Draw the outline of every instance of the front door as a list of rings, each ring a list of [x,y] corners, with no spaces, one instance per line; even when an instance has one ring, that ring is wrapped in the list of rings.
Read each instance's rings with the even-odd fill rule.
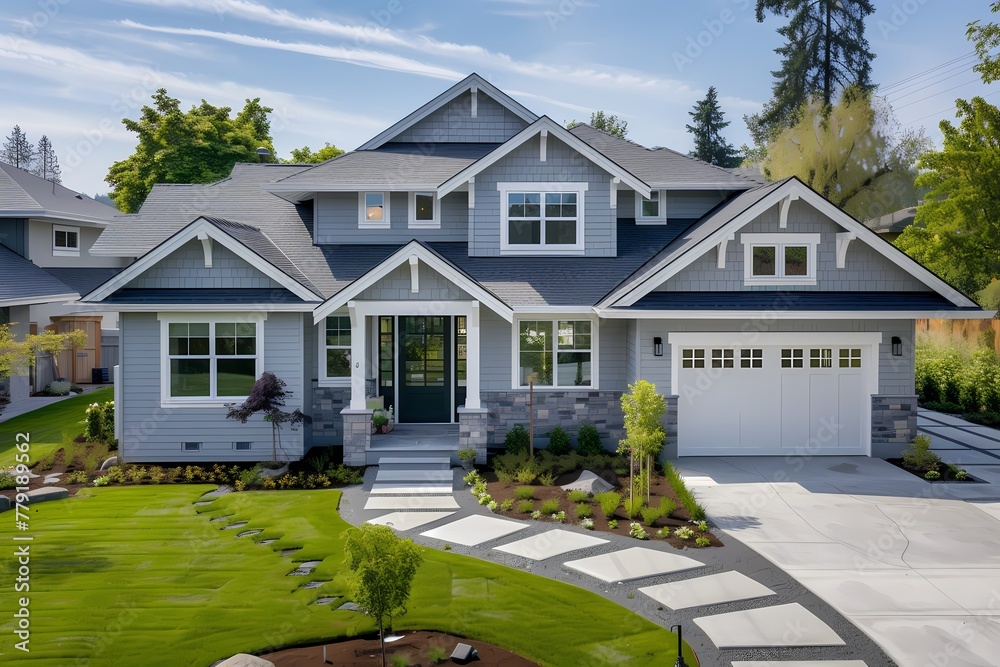
[[[398,391],[397,420],[402,423],[451,423],[452,390],[450,361],[450,317],[422,316],[401,316],[398,320]]]

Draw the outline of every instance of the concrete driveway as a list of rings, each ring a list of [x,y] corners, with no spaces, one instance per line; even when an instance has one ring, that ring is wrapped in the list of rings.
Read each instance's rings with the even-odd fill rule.
[[[930,484],[881,460],[858,457],[789,457],[682,458],[681,469],[715,523],[780,567],[844,615],[877,642],[902,667],[997,667],[1000,663],[1000,466],[978,465],[969,471],[993,484]]]

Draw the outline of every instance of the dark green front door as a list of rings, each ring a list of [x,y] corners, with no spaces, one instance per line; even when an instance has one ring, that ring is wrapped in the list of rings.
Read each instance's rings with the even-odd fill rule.
[[[398,395],[397,418],[400,423],[451,423],[452,390],[450,360],[450,317],[419,316],[415,317],[404,316],[398,319]]]

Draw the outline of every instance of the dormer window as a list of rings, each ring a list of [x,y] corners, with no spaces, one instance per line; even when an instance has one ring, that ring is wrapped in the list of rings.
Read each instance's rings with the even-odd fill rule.
[[[584,194],[588,187],[588,183],[499,183],[501,199],[501,251],[505,254],[584,254]]]
[[[775,285],[816,285],[816,250],[820,240],[820,234],[802,234],[779,233],[775,234],[741,234],[741,242],[744,246],[744,284],[750,286]]]
[[[652,190],[648,198],[636,192],[636,206],[635,217],[637,224],[664,224],[666,220],[665,203],[662,191]]]
[[[389,197],[387,192],[364,192],[359,194],[359,228],[390,228],[389,207]]]
[[[80,252],[79,241],[79,228],[59,225],[53,225],[53,256],[79,256]]]
[[[440,228],[440,219],[438,213],[438,203],[436,193],[432,192],[414,192],[410,193],[409,210],[409,222],[408,226],[411,228]]]

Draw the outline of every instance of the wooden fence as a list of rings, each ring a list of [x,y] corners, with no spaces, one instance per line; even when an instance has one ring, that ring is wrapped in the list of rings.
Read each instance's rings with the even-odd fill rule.
[[[916,331],[918,335],[922,333],[959,338],[974,343],[991,347],[1000,355],[1000,319],[958,319],[954,320],[940,319],[916,319]]]

